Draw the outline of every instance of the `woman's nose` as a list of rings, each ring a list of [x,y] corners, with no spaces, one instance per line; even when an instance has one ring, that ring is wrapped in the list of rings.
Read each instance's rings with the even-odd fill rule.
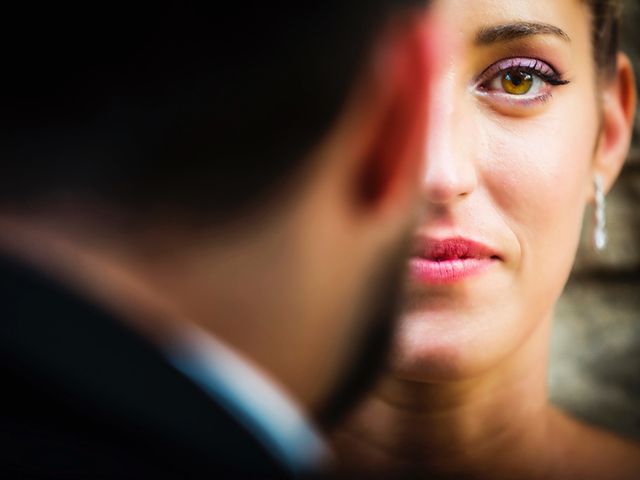
[[[439,90],[432,93],[433,100],[429,113],[429,130],[425,149],[426,155],[422,183],[423,195],[427,202],[440,205],[453,202],[470,194],[477,187],[477,177],[473,159],[473,126],[468,122],[471,116],[463,114],[464,108],[463,102],[455,103],[454,85],[445,85],[441,84],[434,87]]]

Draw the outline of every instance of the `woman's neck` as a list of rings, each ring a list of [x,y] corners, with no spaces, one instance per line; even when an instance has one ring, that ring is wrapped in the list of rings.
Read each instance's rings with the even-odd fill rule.
[[[493,369],[473,378],[445,383],[434,383],[406,381],[389,374],[382,379],[375,391],[334,437],[339,453],[351,465],[371,465],[374,469],[421,468],[437,475],[451,474],[454,478],[464,475],[492,478],[509,477],[525,467],[531,478],[544,477],[552,467],[551,449],[547,448],[553,434],[554,414],[547,401],[547,353],[551,318],[543,322],[521,347]]]

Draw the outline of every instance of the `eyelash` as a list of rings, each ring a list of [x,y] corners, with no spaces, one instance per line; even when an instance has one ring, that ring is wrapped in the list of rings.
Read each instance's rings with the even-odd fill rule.
[[[495,63],[483,71],[479,76],[475,84],[477,89],[483,94],[490,95],[497,91],[489,89],[489,84],[499,76],[511,71],[516,71],[529,74],[539,79],[550,87],[549,91],[539,95],[523,95],[519,98],[515,95],[504,92],[497,92],[497,95],[508,98],[508,102],[526,106],[531,103],[544,103],[551,98],[551,88],[568,84],[570,82],[564,79],[562,75],[555,70],[552,66],[541,60],[533,58],[508,58]]]

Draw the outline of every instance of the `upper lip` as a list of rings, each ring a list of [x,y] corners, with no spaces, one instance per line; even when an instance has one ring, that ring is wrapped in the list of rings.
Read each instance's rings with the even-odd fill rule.
[[[416,239],[412,253],[414,257],[418,257],[434,261],[442,261],[460,259],[465,259],[500,258],[498,254],[490,247],[482,243],[462,237],[454,237],[441,239],[419,236]]]

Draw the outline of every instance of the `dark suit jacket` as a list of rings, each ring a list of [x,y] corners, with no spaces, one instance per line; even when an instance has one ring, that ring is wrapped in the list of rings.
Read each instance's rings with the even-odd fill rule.
[[[157,349],[102,309],[48,278],[9,259],[0,257],[0,478],[119,478],[209,478],[287,478],[285,471],[251,435],[199,388],[171,366]]]

